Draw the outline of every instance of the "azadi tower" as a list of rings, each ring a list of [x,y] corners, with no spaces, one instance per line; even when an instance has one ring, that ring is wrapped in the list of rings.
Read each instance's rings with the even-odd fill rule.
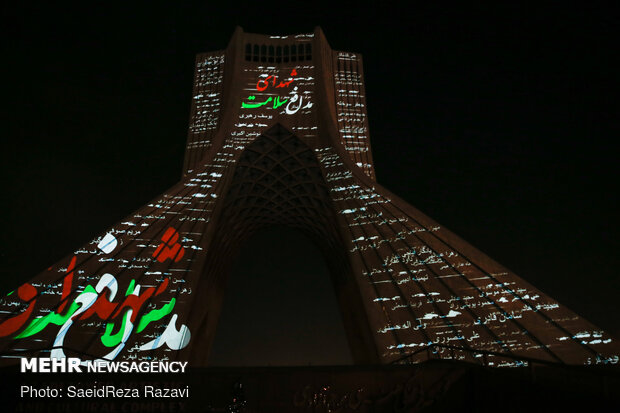
[[[459,360],[489,366],[520,366],[537,361],[562,364],[592,364],[617,363],[620,349],[610,336],[543,293],[395,195],[376,182],[367,119],[362,63],[360,54],[332,50],[319,27],[313,33],[284,36],[249,34],[238,27],[226,49],[197,55],[189,130],[182,179],[174,186],[0,300],[0,357],[6,365],[21,357],[78,357],[84,360],[184,360],[192,366],[205,366],[215,334],[227,277],[237,248],[257,230],[275,224],[297,228],[319,246],[329,267],[353,358],[359,364],[419,363],[430,358]]]

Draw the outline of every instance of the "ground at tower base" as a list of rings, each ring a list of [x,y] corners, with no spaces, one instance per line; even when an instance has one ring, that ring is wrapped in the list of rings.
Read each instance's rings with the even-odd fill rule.
[[[617,371],[606,366],[590,368],[575,366],[532,365],[521,369],[492,369],[460,362],[436,360],[413,366],[355,366],[216,368],[190,369],[189,373],[182,376],[126,375],[97,376],[93,375],[80,376],[60,374],[53,378],[42,375],[25,378],[4,367],[0,372],[5,379],[15,379],[36,388],[67,388],[71,386],[90,388],[108,385],[143,390],[145,386],[189,389],[189,397],[172,398],[156,397],[67,399],[63,398],[20,398],[10,386],[2,386],[0,394],[9,412],[241,412],[249,413],[328,412],[354,413],[359,412],[506,412],[601,411],[619,405],[620,376]]]

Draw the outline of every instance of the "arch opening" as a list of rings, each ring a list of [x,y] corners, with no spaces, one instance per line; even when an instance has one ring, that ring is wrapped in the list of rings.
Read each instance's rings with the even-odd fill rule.
[[[208,364],[214,366],[249,366],[346,365],[353,362],[335,292],[330,280],[327,265],[318,247],[299,231],[282,226],[272,226],[258,231],[241,245],[226,284],[225,295]]]
[[[331,203],[329,192],[317,159],[312,149],[295,135],[279,124],[275,124],[253,142],[241,153],[222,200],[212,239],[218,241],[206,246],[208,251],[203,267],[206,274],[199,287],[204,294],[206,304],[201,320],[200,338],[205,344],[205,353],[198,358],[207,363],[212,348],[225,295],[228,296],[227,281],[235,262],[235,258],[243,244],[257,232],[274,226],[281,226],[296,230],[308,238],[301,243],[312,242],[320,251],[322,259],[329,270],[332,291],[336,297],[349,348],[354,361],[358,364],[375,363],[378,359],[361,298],[339,230],[338,217]],[[292,241],[291,246],[297,245]]]

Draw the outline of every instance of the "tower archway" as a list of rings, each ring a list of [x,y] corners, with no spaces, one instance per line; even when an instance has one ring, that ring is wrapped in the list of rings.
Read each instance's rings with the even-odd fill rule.
[[[321,252],[313,242],[296,229],[277,225],[258,230],[242,244],[235,258],[226,283],[225,294],[214,340],[208,362],[208,366],[254,366],[349,365],[353,362],[337,300],[326,263]]]
[[[361,298],[355,287],[351,269],[341,237],[337,228],[338,224],[321,167],[312,149],[298,137],[277,122],[262,134],[241,153],[220,206],[221,210],[214,212],[218,222],[205,261],[206,280],[218,280],[201,283],[206,305],[209,309],[205,317],[205,322],[199,333],[207,350],[203,355],[202,364],[207,359],[214,340],[225,292],[227,279],[242,244],[259,230],[273,226],[280,225],[298,230],[318,247],[327,265],[338,302],[352,356],[356,363],[372,363],[378,361],[374,344],[365,316]]]

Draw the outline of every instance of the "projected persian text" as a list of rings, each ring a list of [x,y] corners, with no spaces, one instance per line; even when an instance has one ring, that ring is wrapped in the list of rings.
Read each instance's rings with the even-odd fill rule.
[[[305,34],[290,36],[265,36],[241,33],[227,50],[197,55],[188,135],[182,180],[142,208],[0,300],[0,356],[5,359],[36,356],[113,360],[166,360],[172,357],[205,363],[224,295],[223,286],[234,255],[244,239],[262,227],[277,224],[298,228],[320,247],[330,265],[350,336],[360,363],[418,363],[432,358],[453,359],[497,367],[520,367],[532,362],[581,364],[618,363],[620,351],[612,338],[506,269],[377,183],[370,145],[361,55],[332,50],[321,35]]]

